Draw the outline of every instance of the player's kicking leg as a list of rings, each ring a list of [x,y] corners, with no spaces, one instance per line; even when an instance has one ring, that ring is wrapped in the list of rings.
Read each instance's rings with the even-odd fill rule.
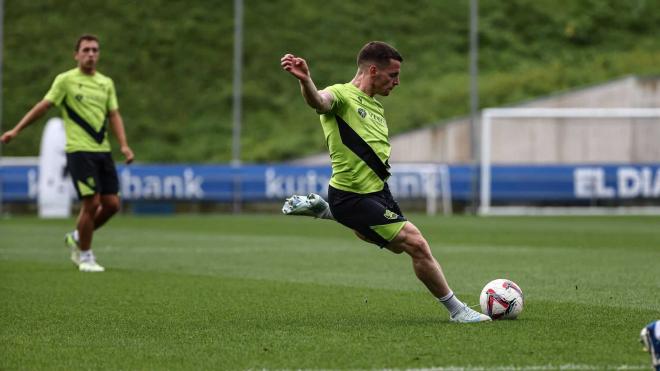
[[[328,204],[320,195],[311,192],[308,196],[292,195],[291,197],[287,198],[282,208],[283,215],[295,215],[310,216],[318,218],[334,220]]]

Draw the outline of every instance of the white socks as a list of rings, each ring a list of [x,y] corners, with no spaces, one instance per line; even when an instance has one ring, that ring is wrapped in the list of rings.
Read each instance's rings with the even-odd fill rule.
[[[459,300],[457,298],[451,290],[448,294],[441,298],[438,298],[439,302],[445,306],[452,316],[457,313],[461,309],[462,309],[465,304]]]
[[[93,253],[91,249],[83,251],[80,251],[80,261],[83,262],[94,262],[95,260],[94,254]]]
[[[74,239],[76,243],[79,243],[79,234],[77,229],[75,229],[72,233]]]

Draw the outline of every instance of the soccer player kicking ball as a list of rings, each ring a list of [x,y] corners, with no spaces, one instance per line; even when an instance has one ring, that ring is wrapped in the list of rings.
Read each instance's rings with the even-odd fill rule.
[[[77,62],[77,67],[58,75],[44,98],[33,107],[19,122],[15,127],[2,135],[0,139],[3,143],[8,143],[23,129],[44,115],[51,106],[55,105],[61,107],[66,135],[66,148],[67,165],[79,198],[82,202],[76,230],[65,235],[65,243],[71,250],[71,259],[81,272],[102,272],[106,269],[97,263],[91,248],[93,231],[104,225],[119,209],[119,183],[107,136],[106,119],[108,119],[127,163],[132,163],[134,155],[127,143],[122,118],[118,110],[117,98],[113,81],[95,70],[100,54],[98,39],[92,35],[83,35],[77,40],[74,57]]]
[[[283,209],[285,214],[311,215],[334,220],[354,230],[359,238],[399,254],[405,252],[411,257],[415,274],[429,290],[449,311],[451,321],[463,323],[491,321],[490,317],[474,311],[456,297],[450,288],[438,263],[432,254],[429,245],[418,229],[404,217],[388,188],[390,146],[387,127],[382,104],[373,97],[377,95],[387,96],[398,85],[402,58],[398,51],[386,43],[375,41],[366,44],[360,51],[357,58],[358,72],[349,83],[332,85],[322,90],[317,90],[305,60],[288,53],[281,58],[281,67],[298,79],[303,97],[309,106],[319,112],[332,163],[332,174],[328,190],[328,204],[317,195],[294,196],[288,200]]]

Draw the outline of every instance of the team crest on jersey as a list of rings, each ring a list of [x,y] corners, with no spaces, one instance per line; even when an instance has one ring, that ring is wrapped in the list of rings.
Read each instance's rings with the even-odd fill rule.
[[[366,109],[365,111],[362,107],[358,108],[357,112],[363,119],[365,118],[367,114]]]
[[[83,99],[83,95],[79,94],[75,96],[75,99],[79,101],[82,101]]]
[[[398,215],[395,213],[391,211],[386,209],[384,215],[385,218],[392,220],[394,220],[398,218]]]

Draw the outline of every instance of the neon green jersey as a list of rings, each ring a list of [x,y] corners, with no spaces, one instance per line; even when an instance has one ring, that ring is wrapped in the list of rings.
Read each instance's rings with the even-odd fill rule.
[[[333,94],[334,100],[330,112],[320,115],[326,141],[330,154],[332,167],[331,186],[341,190],[362,194],[380,191],[384,188],[384,183],[390,175],[388,162],[391,150],[388,135],[388,130],[382,104],[360,90],[351,83],[333,85],[325,89]]]
[[[98,72],[93,75],[84,74],[78,67],[58,75],[44,98],[61,108],[66,134],[66,144],[65,151],[69,153],[78,151],[101,152],[109,152],[111,149],[108,141],[106,119],[109,112],[119,109],[113,80]]]

